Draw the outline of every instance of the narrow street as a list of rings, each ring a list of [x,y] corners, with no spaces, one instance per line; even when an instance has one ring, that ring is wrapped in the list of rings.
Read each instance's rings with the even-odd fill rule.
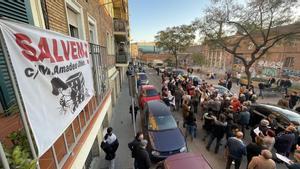
[[[198,115],[197,124],[197,138],[192,142],[190,138],[187,139],[189,151],[198,154],[198,153],[203,155],[208,161],[212,167],[214,169],[224,169],[226,164],[226,160],[224,152],[224,146],[226,143],[224,138],[221,142],[222,146],[220,146],[219,153],[217,154],[214,153],[213,149],[215,145],[215,141],[212,145],[210,151],[206,151],[206,147],[208,139],[204,142],[202,140],[203,136],[202,121],[200,121],[200,117]],[[155,85],[158,90],[162,89],[161,88],[161,77],[157,75],[155,71],[151,69],[147,70],[148,77],[150,80],[150,84]],[[177,121],[179,121],[179,126],[181,129],[183,133],[185,129],[182,126],[183,123],[181,113],[179,112],[174,112],[174,116]],[[270,103],[277,103],[278,99],[279,98],[272,98],[260,99],[259,102]],[[245,135],[245,139],[244,141],[247,145],[250,141],[250,137],[249,130],[248,130]],[[246,157],[244,157],[240,168],[242,169],[246,169],[247,162]],[[286,168],[286,166],[282,164],[277,164],[277,169],[282,169]],[[238,91],[238,87],[234,83],[232,91],[235,93]],[[209,83],[216,84],[218,80],[208,80],[204,79]]]
[[[131,99],[130,99],[127,79],[125,80],[116,104],[114,108],[113,109],[113,114],[111,123],[111,127],[113,127],[113,131],[116,135],[119,141],[119,147],[117,153],[116,152],[115,167],[117,169],[132,169],[133,167],[133,160],[131,157],[131,153],[129,149],[127,144],[131,141],[133,140],[134,136],[133,126],[129,112],[129,106],[131,103]],[[104,153],[102,153],[101,162],[99,163],[100,165],[100,169],[107,169],[107,163],[104,158]],[[139,115],[137,118],[137,124],[139,121]],[[139,125],[137,125],[137,130],[139,130]],[[96,166],[95,169],[99,169]]]

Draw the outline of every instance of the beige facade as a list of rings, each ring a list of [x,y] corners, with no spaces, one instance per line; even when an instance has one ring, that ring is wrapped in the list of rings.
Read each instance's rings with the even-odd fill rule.
[[[32,12],[32,25],[39,27],[43,29],[47,29],[90,42],[90,48],[95,47],[100,50],[100,54],[91,53],[92,58],[97,57],[102,59],[101,65],[94,63],[93,68],[94,85],[95,91],[104,81],[106,88],[99,95],[96,91],[95,95],[63,133],[46,153],[37,159],[40,169],[55,169],[59,168],[70,169],[76,169],[89,168],[91,163],[90,157],[98,156],[102,153],[99,144],[102,140],[105,133],[103,131],[109,126],[112,116],[112,106],[116,105],[116,101],[121,89],[121,85],[125,78],[125,67],[128,65],[127,62],[116,67],[116,51],[114,19],[116,6],[115,1],[109,0],[52,0],[38,1],[30,0],[28,3]],[[13,131],[22,130],[23,126],[18,112],[14,118],[0,116],[1,127],[5,125],[10,125],[8,130],[0,130],[0,139],[4,138],[7,145],[11,144],[6,136]],[[129,30],[128,8],[126,8],[127,17],[121,14],[121,18],[125,19]],[[101,74],[106,76],[101,83],[96,80]],[[98,70],[98,66],[105,69]],[[128,34],[124,37],[128,38]],[[0,107],[3,107],[1,102]],[[128,7],[128,2],[126,1]]]
[[[284,41],[277,44],[268,51],[260,60],[256,61],[250,71],[251,71],[253,76],[271,76],[275,77],[282,76],[288,76],[293,77],[297,79],[300,78],[300,39],[295,39],[290,41]],[[215,48],[208,45],[202,45],[203,50],[202,52],[205,56],[206,62],[206,66],[211,70],[222,72],[223,71],[231,71],[229,70],[238,71],[244,71],[244,67],[242,65],[240,60],[233,58],[233,56],[224,50],[220,48]],[[248,40],[244,40],[241,44],[237,51],[240,55],[246,58],[250,59],[253,48],[253,44]],[[295,27],[295,25],[289,25],[282,28],[286,31]],[[259,40],[260,36],[255,36],[256,40]]]

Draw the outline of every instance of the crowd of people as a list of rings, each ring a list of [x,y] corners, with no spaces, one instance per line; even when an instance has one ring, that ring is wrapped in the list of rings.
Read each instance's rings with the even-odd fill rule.
[[[189,75],[183,76],[171,75],[166,73],[162,75],[162,80],[161,99],[172,109],[181,112],[186,139],[191,138],[191,141],[196,140],[198,124],[202,124],[205,134],[200,140],[207,141],[206,146],[208,152],[216,139],[214,152],[218,154],[222,139],[226,138],[226,148],[227,160],[226,169],[230,168],[233,161],[236,169],[240,167],[241,161],[243,156],[247,156],[247,165],[249,169],[259,168],[266,169],[272,169],[277,167],[275,162],[280,162],[274,154],[277,153],[287,157],[293,152],[296,161],[287,164],[288,168],[295,168],[299,167],[298,159],[300,148],[297,147],[299,134],[298,129],[299,124],[296,122],[290,124],[281,132],[277,132],[278,125],[275,117],[271,115],[266,118],[261,120],[259,124],[250,128],[249,124],[251,116],[250,111],[251,105],[256,103],[258,97],[255,92],[255,87],[252,85],[248,87],[240,87],[239,93],[231,95],[218,91],[212,84],[208,84],[205,80],[199,81],[192,80]],[[294,92],[290,95],[285,95],[284,102],[287,108],[291,108],[295,106],[299,98],[298,94]],[[232,78],[230,73],[226,73],[221,81],[230,91],[232,84]],[[246,133],[250,133],[252,142],[246,145],[243,140]]]
[[[214,153],[218,154],[221,146],[226,146],[224,148],[227,160],[225,169],[230,169],[233,163],[235,169],[239,169],[244,155],[246,157],[248,169],[275,169],[277,164],[282,162],[274,153],[287,157],[294,157],[285,165],[290,169],[300,169],[300,147],[298,146],[299,134],[298,128],[299,124],[296,122],[292,122],[281,131],[277,130],[279,126],[275,116],[270,115],[262,120],[254,126],[250,126],[251,115],[250,111],[252,103],[256,105],[257,97],[254,86],[245,87],[240,87],[239,93],[233,94],[220,92],[214,85],[208,83],[204,80],[190,78],[191,71],[188,75],[179,75],[165,72],[161,75],[162,80],[161,97],[162,101],[173,111],[181,113],[183,122],[182,126],[185,130],[185,137],[193,142],[198,137],[202,144],[206,144],[206,150],[209,151],[214,144]],[[131,151],[135,169],[149,169],[151,165],[151,161],[148,153],[146,149],[147,145],[147,140],[145,140],[142,132],[138,132],[133,141],[128,144],[128,147]],[[113,161],[118,145],[118,141],[112,132],[112,128],[109,128],[101,145],[102,149],[106,152],[106,159]],[[299,100],[299,96],[295,91],[290,95],[285,94],[283,98],[279,100],[278,105],[287,108],[293,108]],[[226,73],[219,83],[230,90],[232,86],[232,78],[230,73]],[[245,141],[245,134],[250,134],[251,139],[249,142]],[[139,109],[137,106],[133,108],[135,117]],[[237,84],[239,85],[240,76],[239,74]],[[203,132],[200,139],[199,131]],[[130,113],[133,113],[130,106]],[[200,126],[204,130],[199,130]]]

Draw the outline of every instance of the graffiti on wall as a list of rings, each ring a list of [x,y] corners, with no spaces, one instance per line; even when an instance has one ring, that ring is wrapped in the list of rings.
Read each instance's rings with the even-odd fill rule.
[[[258,62],[258,66],[262,67],[266,67],[271,68],[278,69],[283,67],[283,62],[268,61],[266,60],[261,60],[259,61]]]
[[[266,67],[262,69],[262,74],[268,76],[274,77],[278,75],[278,69],[274,68]]]
[[[287,69],[283,69],[282,74],[282,75],[287,76],[291,76],[300,77],[300,70],[295,70]]]

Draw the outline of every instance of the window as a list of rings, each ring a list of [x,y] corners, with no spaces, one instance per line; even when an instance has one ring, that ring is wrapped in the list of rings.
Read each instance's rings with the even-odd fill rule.
[[[294,65],[294,57],[289,57],[285,58],[285,60],[283,66],[284,67],[293,67]]]
[[[96,34],[95,26],[91,23],[89,23],[89,33],[90,39],[89,39],[91,43],[97,44],[95,43],[97,43]]]
[[[69,23],[70,35],[71,36],[77,38],[79,38],[78,29],[78,28],[70,24]]]
[[[97,31],[97,26],[96,21],[93,17],[89,16],[88,15],[88,19],[89,33],[89,42],[93,43],[94,44],[98,44]]]
[[[148,89],[150,90],[146,90],[145,95],[146,93],[146,97],[151,97],[159,95],[158,94],[158,92],[154,89]]]
[[[172,115],[158,116],[149,115],[148,119],[148,130],[160,131],[161,130],[167,130],[177,128],[177,124],[175,120]]]
[[[66,6],[68,24],[69,28],[69,35],[73,37],[78,38],[85,40],[85,37],[84,23],[82,7],[75,1],[70,0],[66,0],[67,8]]]

